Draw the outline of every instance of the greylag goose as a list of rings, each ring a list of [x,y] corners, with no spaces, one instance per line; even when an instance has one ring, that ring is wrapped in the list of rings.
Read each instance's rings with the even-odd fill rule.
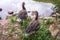
[[[25,2],[23,2],[22,5],[22,9],[23,10],[19,11],[18,16],[18,18],[22,20],[27,19],[27,12],[25,6]]]
[[[34,34],[39,28],[39,24],[40,24],[38,20],[38,13],[39,12],[35,11],[35,15],[36,15],[35,19],[29,24],[25,31],[26,34]]]

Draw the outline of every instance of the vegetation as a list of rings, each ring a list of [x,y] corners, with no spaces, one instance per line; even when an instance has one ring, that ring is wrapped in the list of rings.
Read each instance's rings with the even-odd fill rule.
[[[13,16],[8,16],[10,17],[6,18],[10,20],[10,22],[14,23],[18,22],[16,21],[17,19],[17,15],[11,15]]]
[[[49,32],[48,28],[46,28],[47,21],[50,25],[53,21],[51,19],[45,20],[43,18],[43,21],[40,25],[40,29],[38,30],[36,34],[30,35],[26,34],[28,35],[24,34],[23,36],[23,40],[52,40],[53,39],[54,40],[51,35],[50,30]],[[25,26],[27,25],[22,25]],[[27,20],[27,22],[28,22],[28,21]],[[46,21],[46,22],[45,23],[45,21]]]
[[[46,26],[53,23],[53,20],[52,19],[48,19],[46,20],[42,18],[42,19],[39,19],[43,21],[40,22],[40,27],[39,30],[36,32],[36,34],[30,35],[24,33],[25,29],[27,28],[28,25],[30,23],[31,19],[29,18],[27,20],[24,20],[21,22],[21,24],[16,21],[17,17],[16,15],[11,16],[8,18],[10,22],[10,24],[7,25],[6,27],[4,26],[8,32],[7,32],[8,33],[7,36],[8,36],[8,38],[10,37],[10,39],[9,40],[11,39],[11,40],[14,40],[16,38],[16,40],[57,40],[57,39],[52,37],[51,34],[48,28],[46,28]],[[35,0],[35,1],[39,1],[39,2],[42,1],[42,2],[50,2],[56,5],[58,11],[60,10],[60,0]],[[3,34],[0,34],[0,40],[2,37],[1,36],[4,36],[7,37],[4,35]],[[17,34],[17,36],[18,38],[17,39],[15,35]],[[1,26],[1,24],[0,24],[0,27],[3,27],[3,26]],[[16,27],[15,25],[17,25]],[[3,32],[5,29],[3,28],[4,29]],[[13,36],[15,36],[15,38]],[[20,24],[18,25],[18,24]],[[8,40],[8,39],[6,38]],[[8,26],[8,27],[7,26]],[[7,27],[7,28],[6,27]],[[14,38],[14,39],[13,39]],[[3,39],[4,40],[4,39]]]
[[[27,20],[23,20],[20,25],[21,25],[20,30],[22,31],[22,35],[19,31],[18,34],[20,39],[21,38],[24,40],[54,40],[56,39],[52,38],[51,34],[48,28],[46,28],[46,25],[52,24],[53,22],[53,20],[52,19],[48,19],[46,20],[42,18],[42,22],[40,22],[40,27],[36,34],[30,35],[26,35],[24,32],[31,20],[29,17]],[[15,30],[14,27],[10,27],[9,35],[12,36],[12,34],[14,31]],[[15,23],[16,21],[16,17],[12,17],[10,19],[12,23]],[[13,19],[15,18],[15,20]],[[13,20],[13,21],[12,22],[12,20]]]
[[[39,30],[36,32],[36,34],[33,34],[33,35],[27,35],[24,32],[31,20],[29,17],[27,20],[23,20],[21,23],[21,24],[18,23],[19,25],[17,27],[15,26],[17,23],[16,23],[16,19],[18,18],[16,16],[11,16],[9,19],[11,23],[10,25],[8,25],[8,35],[10,36],[8,38],[11,37],[13,39],[13,37],[16,33],[18,38],[16,38],[17,40],[22,40],[23,39],[23,40],[55,40],[55,38],[52,38],[51,34],[48,28],[46,28],[46,25],[53,23],[53,20],[52,19],[47,19],[47,20],[46,19],[43,19],[43,18],[41,19],[42,21],[40,22],[40,27]],[[12,20],[14,20],[12,21]],[[39,19],[40,20],[40,19]],[[19,26],[20,25],[20,26]],[[15,39],[15,38],[14,39]]]
[[[53,20],[51,19],[49,19],[45,21],[45,23],[46,25],[54,23],[53,22]]]

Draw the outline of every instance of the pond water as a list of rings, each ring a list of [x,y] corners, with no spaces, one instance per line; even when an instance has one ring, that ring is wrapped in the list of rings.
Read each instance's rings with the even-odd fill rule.
[[[25,2],[26,3],[25,8],[26,6],[27,11],[38,11],[39,12],[39,16],[49,17],[52,13],[54,11],[52,9],[56,6],[51,3],[38,2],[31,0],[0,0],[0,8],[4,9],[3,10],[1,13],[0,11],[0,15],[4,20],[8,14],[9,9],[10,10],[13,10],[15,12],[19,12],[20,9],[21,11],[21,6],[22,2]],[[29,13],[29,15],[30,15],[30,14]]]

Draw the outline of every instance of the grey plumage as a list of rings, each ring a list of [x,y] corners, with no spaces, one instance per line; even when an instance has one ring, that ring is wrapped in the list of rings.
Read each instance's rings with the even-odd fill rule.
[[[19,18],[23,20],[23,19],[27,19],[27,14],[26,10],[23,10],[19,12],[18,17]]]
[[[27,19],[27,13],[26,9],[24,5],[25,5],[24,1],[22,4],[22,10],[19,12],[18,17],[19,18],[22,20]]]
[[[39,24],[38,17],[38,12],[36,12],[36,16],[35,20],[34,20],[30,23],[26,29],[26,31],[24,31],[28,34],[33,33],[33,32],[38,30],[39,28],[40,22]]]
[[[37,20],[33,20],[35,21],[32,21],[29,25],[26,30],[26,33],[29,34],[34,31],[37,31],[39,28],[39,21]]]

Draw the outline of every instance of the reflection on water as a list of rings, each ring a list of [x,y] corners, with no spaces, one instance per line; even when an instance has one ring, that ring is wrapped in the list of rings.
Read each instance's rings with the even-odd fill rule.
[[[39,16],[43,16],[44,14],[45,17],[50,16],[53,11],[51,8],[54,8],[54,5],[50,3],[37,2],[36,1],[28,0],[0,0],[0,8],[3,8],[3,10],[4,11],[0,12],[0,15],[4,20],[8,14],[7,15],[8,11],[9,10],[13,10],[15,12],[19,12],[17,11],[21,10],[21,6],[22,2],[25,2],[26,3],[25,8],[26,6],[27,11],[33,11],[37,10],[39,12]]]

